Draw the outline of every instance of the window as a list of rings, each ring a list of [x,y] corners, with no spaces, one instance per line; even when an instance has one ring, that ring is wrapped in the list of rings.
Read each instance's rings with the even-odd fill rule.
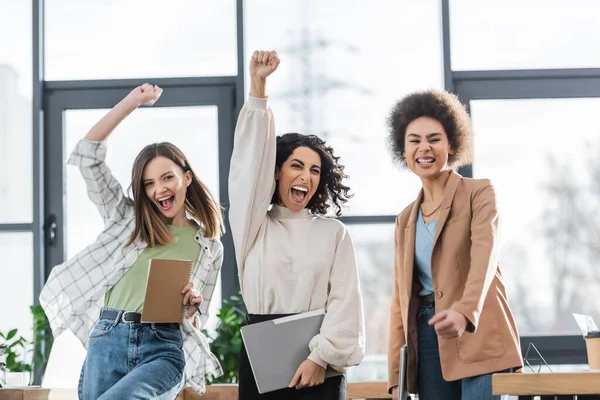
[[[390,308],[393,289],[394,243],[394,224],[368,224],[363,225],[349,225],[350,233],[354,243],[359,271],[365,318],[366,340],[367,347],[364,361],[358,366],[350,369],[349,380],[355,381],[382,380],[387,380],[387,356]]]
[[[6,334],[9,330],[17,328],[20,335],[30,340],[33,336],[32,315],[29,308],[33,303],[33,238],[31,233],[14,233],[0,232],[0,252],[2,259],[0,266],[0,331]]]
[[[530,0],[525,2],[517,0],[507,0],[499,2],[491,2],[472,0],[450,0],[451,55],[453,70],[517,69],[550,68],[582,68],[600,67],[600,53],[589,50],[598,48],[600,44],[600,33],[597,28],[597,16],[600,12],[600,3],[593,0],[576,0],[572,2],[557,0]]]
[[[281,2],[270,0],[254,0],[246,3],[245,48],[248,62],[254,49],[277,50],[282,61],[278,71],[269,79],[268,92],[277,123],[277,134],[295,132],[316,134],[325,139],[332,145],[350,177],[349,184],[356,196],[349,202],[350,209],[344,215],[396,214],[418,195],[419,182],[409,174],[402,173],[393,163],[385,141],[387,134],[385,121],[395,101],[412,91],[443,87],[439,0],[430,0],[419,2],[382,2],[370,4],[340,1],[321,2],[301,0]],[[364,21],[378,21],[367,26]],[[270,21],[266,30],[264,21]],[[417,32],[418,40],[412,40]]]
[[[592,118],[600,107],[600,98],[581,99],[483,100],[470,102],[475,134],[473,176],[492,179],[497,192],[502,224],[502,242],[501,263],[512,309],[515,314],[521,336],[575,334],[580,333],[571,313],[592,314],[596,321],[600,320],[600,306],[592,300],[600,288],[600,274],[595,266],[600,255],[598,210],[600,206],[599,195],[600,159],[600,132]]]
[[[0,37],[12,39],[2,41],[0,48],[0,186],[0,223],[20,223],[32,221],[33,198],[32,171],[32,130],[31,126],[32,116],[32,97],[31,2],[15,2],[7,0],[0,0]]]
[[[46,78],[50,80],[201,76],[237,75],[236,33],[236,13],[234,0],[212,0],[208,1],[178,0],[166,2],[158,0],[114,0],[99,2],[83,2],[75,0],[48,0],[45,5],[46,21]]]
[[[29,227],[33,219],[32,148],[32,130],[31,126],[32,90],[31,2],[15,2],[8,0],[0,0],[0,37],[11,39],[3,41],[0,47],[0,252],[2,259],[0,266],[0,332],[6,333],[10,330],[17,328],[20,335],[28,339],[32,339],[32,315],[29,308],[34,302],[33,285],[33,235]]]

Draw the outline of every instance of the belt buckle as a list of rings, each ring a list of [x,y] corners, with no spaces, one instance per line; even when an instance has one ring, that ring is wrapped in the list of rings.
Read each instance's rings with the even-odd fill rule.
[[[125,319],[125,315],[129,312],[123,312],[121,316],[121,319],[122,323],[126,323],[128,324],[133,323],[133,321],[129,321]]]

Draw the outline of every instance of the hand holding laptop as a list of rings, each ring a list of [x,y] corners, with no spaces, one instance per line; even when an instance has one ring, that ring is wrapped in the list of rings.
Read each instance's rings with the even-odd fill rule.
[[[297,389],[302,389],[302,388],[315,386],[323,383],[325,379],[326,369],[322,367],[318,364],[308,359],[303,361],[296,372],[289,385],[290,388],[294,387]]]
[[[241,332],[251,368],[260,394],[290,387],[301,387],[312,386],[323,382],[327,378],[340,375],[342,373],[327,367],[323,378],[323,368],[308,359],[310,352],[309,344],[313,337],[319,333],[325,314],[325,310],[315,310],[245,326],[241,328]]]

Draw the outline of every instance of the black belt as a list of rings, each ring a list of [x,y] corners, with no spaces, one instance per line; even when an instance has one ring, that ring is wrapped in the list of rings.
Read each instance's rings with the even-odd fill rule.
[[[115,320],[119,317],[119,313],[121,313],[120,322],[127,323],[141,323],[141,313],[118,311],[116,310],[102,309],[100,315],[99,319]],[[155,326],[173,329],[179,329],[179,323],[154,323]]]
[[[421,304],[431,304],[435,303],[435,297],[433,293],[423,296],[419,296],[419,298],[421,302]]]
[[[296,314],[249,314],[246,316],[247,324],[249,325],[266,321],[273,320],[279,318],[295,315]]]

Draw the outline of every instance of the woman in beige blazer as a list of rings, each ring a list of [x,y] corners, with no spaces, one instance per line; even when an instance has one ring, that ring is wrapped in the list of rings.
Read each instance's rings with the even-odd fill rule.
[[[397,160],[420,178],[423,186],[416,200],[400,213],[396,219],[394,281],[388,354],[389,388],[397,399],[400,350],[406,344],[408,353],[407,380],[409,393],[419,393],[419,400],[482,400],[500,398],[492,395],[491,373],[522,367],[518,331],[507,301],[507,297],[498,262],[498,215],[494,188],[488,179],[465,179],[454,171],[471,161],[471,123],[465,108],[456,96],[446,92],[429,91],[410,94],[395,105],[388,120],[392,153]]]

